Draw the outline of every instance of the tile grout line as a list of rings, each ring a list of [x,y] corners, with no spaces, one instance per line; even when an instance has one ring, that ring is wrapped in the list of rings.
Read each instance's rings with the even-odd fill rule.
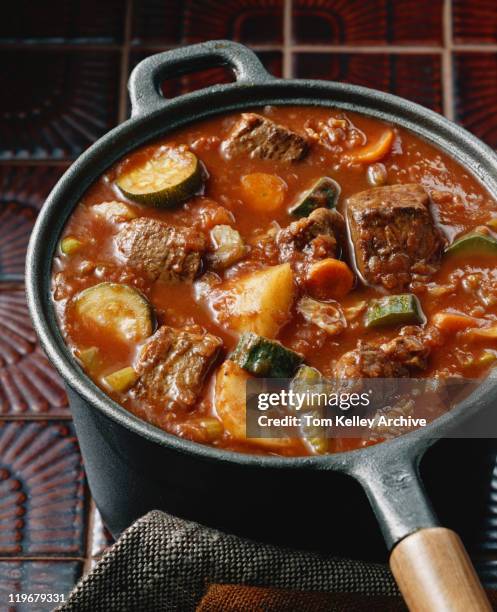
[[[293,58],[292,51],[292,0],[284,0],[283,13],[283,46],[282,51],[283,57],[282,74],[283,78],[292,78],[292,62]]]
[[[453,79],[453,61],[452,51],[453,47],[452,42],[452,0],[444,0],[443,11],[443,27],[444,47],[442,55],[442,80],[443,102],[443,109],[445,117],[450,120],[454,120],[454,102]]]
[[[129,67],[130,44],[132,21],[133,0],[127,0],[126,5],[126,9],[123,38],[123,44],[121,50],[120,83],[118,109],[118,123],[121,123],[127,119],[128,112],[127,99],[128,101],[127,86]]]

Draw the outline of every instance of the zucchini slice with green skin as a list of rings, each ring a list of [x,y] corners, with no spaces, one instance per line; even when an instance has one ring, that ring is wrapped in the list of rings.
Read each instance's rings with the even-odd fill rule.
[[[365,315],[365,326],[368,328],[399,325],[424,323],[426,320],[418,299],[414,294],[400,294],[377,299],[371,301]]]
[[[318,208],[335,208],[341,191],[340,185],[335,181],[328,177],[322,177],[308,190],[299,197],[298,201],[287,211],[292,215],[298,217],[306,217]]]
[[[465,254],[482,254],[497,255],[497,240],[492,236],[476,232],[474,232],[463,236],[454,242],[446,249],[445,253],[454,255]]]
[[[260,377],[275,378],[291,378],[298,366],[303,362],[304,356],[287,348],[277,341],[268,339],[253,333],[249,332],[241,335],[240,339],[230,358],[242,368],[250,373]]]
[[[319,385],[323,385],[324,380],[322,374],[315,368],[305,365],[300,365],[291,384],[292,390],[296,393],[306,394],[307,391],[315,392],[319,392],[321,388],[315,389]],[[328,440],[318,428],[306,424],[302,421],[301,429],[304,445],[314,454],[325,454],[328,450]],[[313,407],[312,402],[304,402],[301,409],[304,414],[316,417],[322,416],[319,407]]]
[[[134,341],[142,341],[153,333],[155,323],[155,319],[152,307],[145,297],[136,289],[128,285],[104,282],[84,290],[75,297],[74,304],[76,315],[81,322],[89,327],[97,327],[103,331],[107,331],[127,342]]]
[[[201,165],[197,157],[190,151],[184,148],[166,148],[145,162],[122,173],[116,181],[117,186],[127,198],[145,205],[162,208],[171,208],[183,203],[197,193],[203,184],[203,173]]]

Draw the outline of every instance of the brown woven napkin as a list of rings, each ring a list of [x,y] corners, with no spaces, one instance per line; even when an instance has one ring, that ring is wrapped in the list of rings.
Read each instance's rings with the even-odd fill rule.
[[[240,538],[154,511],[134,523],[76,587],[59,611],[109,612],[114,610],[135,612],[140,611],[202,612],[218,610],[224,612],[239,611],[322,610],[404,610],[393,579],[386,566],[355,561],[277,547]]]

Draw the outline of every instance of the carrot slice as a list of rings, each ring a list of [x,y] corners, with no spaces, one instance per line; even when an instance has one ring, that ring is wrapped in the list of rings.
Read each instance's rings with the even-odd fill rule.
[[[349,293],[354,284],[354,274],[345,262],[331,258],[327,258],[312,264],[308,270],[306,281],[307,287],[312,296],[318,299],[340,299]]]
[[[379,161],[385,157],[390,152],[394,138],[394,131],[388,128],[380,137],[378,140],[348,154],[350,161],[358,163],[370,163]]]
[[[454,333],[470,328],[478,327],[480,323],[476,318],[457,313],[449,312],[438,312],[432,319],[433,324],[443,332]]]
[[[279,177],[273,174],[261,173],[253,173],[242,177],[241,182],[244,199],[251,208],[258,212],[270,212],[278,209],[283,203],[285,194],[287,187],[285,182]]]

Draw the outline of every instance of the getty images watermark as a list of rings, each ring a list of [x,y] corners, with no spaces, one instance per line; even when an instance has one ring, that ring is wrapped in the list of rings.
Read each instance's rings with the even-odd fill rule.
[[[463,401],[468,399],[482,381],[459,378],[445,379],[368,379],[346,380],[320,378],[317,382],[282,379],[268,379],[254,378],[247,381],[246,394],[246,430],[248,438],[306,438],[310,436],[324,438],[347,438],[366,437],[370,439],[387,439],[425,427]],[[474,427],[451,431],[451,437],[497,437],[497,417],[494,410]]]

